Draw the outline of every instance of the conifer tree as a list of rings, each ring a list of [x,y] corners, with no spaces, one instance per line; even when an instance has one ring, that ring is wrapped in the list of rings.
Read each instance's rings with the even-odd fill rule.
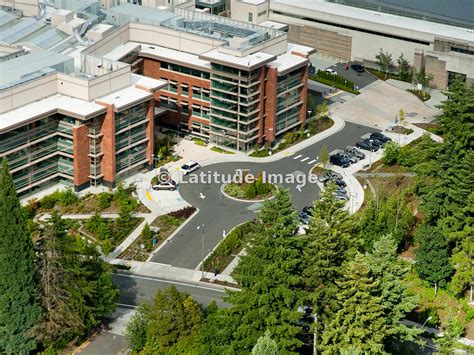
[[[342,270],[341,265],[354,255],[359,243],[353,235],[354,219],[348,212],[342,209],[344,202],[338,200],[333,196],[334,186],[328,186],[319,200],[315,201],[313,208],[313,213],[305,239],[305,247],[303,256],[305,281],[307,287],[312,293],[310,297],[315,310],[318,314],[320,321],[325,322],[326,318],[330,318],[337,306],[336,297],[337,289],[336,280],[340,278]]]
[[[265,202],[258,216],[262,229],[251,241],[233,274],[234,278],[243,289],[238,292],[231,292],[227,300],[232,306],[226,313],[226,326],[233,330],[232,337],[229,341],[233,350],[238,352],[245,351],[250,352],[260,336],[264,335],[265,330],[269,330],[279,347],[284,350],[294,350],[302,344],[296,337],[301,328],[295,324],[301,315],[296,311],[299,305],[299,292],[302,288],[303,284],[300,258],[301,254],[301,245],[296,233],[298,222],[296,211],[293,209],[289,192],[279,188],[274,199]]]
[[[256,344],[255,345],[252,350],[252,355],[276,355],[280,352],[276,343],[272,338],[271,340],[271,334],[267,331],[264,336],[259,337]]]
[[[371,253],[366,256],[366,260],[372,275],[374,279],[379,281],[378,293],[382,298],[382,303],[384,307],[384,315],[389,328],[388,333],[392,339],[412,340],[421,332],[416,328],[409,328],[401,322],[409,312],[411,312],[417,305],[418,301],[418,297],[409,293],[407,286],[402,282],[409,269],[397,256],[397,245],[391,235],[383,235],[380,240],[375,242]]]
[[[33,351],[36,347],[36,341],[32,338],[31,330],[38,323],[41,312],[38,302],[37,275],[35,261],[35,255],[31,238],[28,232],[26,220],[15,190],[6,159],[4,157],[0,171],[0,353],[27,353]]]
[[[338,282],[340,290],[336,297],[340,303],[341,307],[334,317],[329,326],[324,329],[322,335],[321,350],[333,354],[346,351],[355,351],[363,353],[382,353],[384,348],[384,342],[388,334],[388,328],[384,316],[383,298],[377,295],[379,283],[370,277],[370,271],[364,258],[361,254],[357,254],[355,258],[346,265],[342,281]]]

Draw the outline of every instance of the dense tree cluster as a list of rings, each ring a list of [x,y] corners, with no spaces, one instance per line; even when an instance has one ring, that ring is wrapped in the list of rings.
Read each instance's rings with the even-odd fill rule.
[[[68,343],[85,334],[89,329],[100,324],[105,316],[114,310],[118,291],[112,282],[109,268],[99,257],[98,252],[81,239],[77,239],[68,233],[69,225],[55,212],[43,230],[37,233],[34,247],[31,234],[24,212],[16,195],[5,159],[0,170],[0,353],[27,353],[47,349],[54,351],[64,348]]]

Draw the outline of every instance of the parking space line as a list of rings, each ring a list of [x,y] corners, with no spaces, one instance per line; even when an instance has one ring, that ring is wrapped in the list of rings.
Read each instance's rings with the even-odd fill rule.
[[[298,155],[297,156],[293,158],[295,160],[300,158],[301,156],[302,158],[302,154]]]
[[[309,165],[314,163],[318,160],[316,159],[309,161],[308,164]]]
[[[303,159],[302,158],[301,162],[304,162],[310,158],[308,157],[307,157]]]

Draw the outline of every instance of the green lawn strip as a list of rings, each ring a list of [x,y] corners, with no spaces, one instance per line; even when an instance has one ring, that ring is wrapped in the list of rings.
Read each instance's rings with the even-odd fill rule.
[[[204,262],[204,270],[210,272],[216,271],[221,272],[225,269],[234,258],[234,257],[238,255],[247,243],[256,233],[259,227],[254,221],[250,221],[234,228],[220,243],[215,249],[206,259]]]

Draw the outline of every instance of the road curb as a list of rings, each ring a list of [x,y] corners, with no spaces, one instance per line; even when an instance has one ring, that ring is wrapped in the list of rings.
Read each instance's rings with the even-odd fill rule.
[[[220,188],[220,191],[225,197],[235,201],[246,203],[261,203],[274,198],[276,196],[272,194],[272,196],[266,199],[254,200],[249,200],[239,199],[231,196],[224,191],[225,187],[229,184],[222,184]]]

